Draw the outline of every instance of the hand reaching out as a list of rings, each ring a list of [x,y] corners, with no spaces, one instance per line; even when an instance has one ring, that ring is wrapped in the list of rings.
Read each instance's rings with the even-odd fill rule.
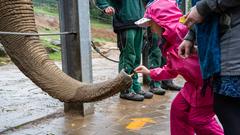
[[[141,73],[145,75],[149,75],[150,74],[150,70],[149,70],[144,66],[140,65],[142,66],[138,66],[134,71],[137,73]]]

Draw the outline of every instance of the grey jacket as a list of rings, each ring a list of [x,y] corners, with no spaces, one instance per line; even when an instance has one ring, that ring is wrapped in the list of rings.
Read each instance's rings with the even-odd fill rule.
[[[221,15],[220,19],[220,23],[221,29],[220,27],[221,35],[220,39],[221,59],[221,75],[229,75],[231,76],[236,75],[240,75],[240,0],[202,0],[198,2],[197,1],[196,7],[199,13],[203,16],[205,16],[213,12],[219,13]]]

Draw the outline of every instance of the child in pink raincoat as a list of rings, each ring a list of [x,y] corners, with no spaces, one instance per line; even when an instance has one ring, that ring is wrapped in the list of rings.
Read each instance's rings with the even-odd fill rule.
[[[201,92],[203,84],[203,80],[201,76],[200,67],[197,54],[196,54],[184,59],[179,57],[177,48],[183,40],[184,37],[189,30],[183,24],[179,23],[179,19],[182,15],[176,4],[174,0],[156,0],[151,4],[150,4],[146,10],[145,14],[143,18],[136,22],[136,24],[143,27],[150,26],[153,32],[156,32],[162,39],[166,39],[164,43],[162,42],[160,46],[163,54],[167,60],[167,64],[161,68],[157,68],[149,70],[145,66],[140,66],[135,69],[135,72],[150,75],[151,79],[158,81],[171,79],[181,75],[186,81],[183,87],[172,102],[170,114],[170,126],[172,135],[194,135],[195,133],[198,135],[223,135],[223,130],[219,125],[214,117],[216,115],[213,111],[213,100],[212,93],[209,86],[204,96],[201,95]]]

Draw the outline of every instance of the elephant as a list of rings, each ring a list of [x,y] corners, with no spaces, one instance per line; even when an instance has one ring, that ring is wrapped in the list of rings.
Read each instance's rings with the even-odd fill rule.
[[[0,42],[4,47],[7,53],[15,65],[34,83],[44,91],[54,98],[58,99],[63,102],[92,102],[101,100],[111,96],[121,91],[128,89],[132,85],[132,80],[130,76],[123,71],[118,74],[116,78],[108,80],[104,82],[94,84],[81,82],[70,77],[57,67],[53,61],[49,59],[47,52],[41,43],[38,36],[7,35],[0,35]],[[10,32],[33,33],[37,33],[37,30],[34,15],[33,8],[33,4],[31,0],[0,0],[0,31]]]

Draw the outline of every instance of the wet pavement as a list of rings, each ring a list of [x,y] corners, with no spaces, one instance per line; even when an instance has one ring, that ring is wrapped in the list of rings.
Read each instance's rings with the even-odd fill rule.
[[[153,99],[145,99],[144,102],[134,102],[120,99],[118,95],[95,103],[95,113],[85,117],[80,116],[77,114],[68,114],[63,112],[63,103],[57,100],[52,98],[43,92],[19,71],[13,64],[11,64],[0,67],[0,103],[1,101],[0,110],[0,134],[17,135],[124,135],[122,134],[131,135],[169,135],[169,116],[170,104],[177,92],[168,91],[165,96],[159,96],[155,95]],[[114,77],[117,73],[117,64],[98,57],[95,53],[93,56],[93,73],[94,83],[106,80]],[[106,55],[115,59],[117,59],[117,51],[109,51]],[[175,82],[179,84],[183,83],[182,77],[178,77]],[[60,62],[56,63],[60,66]]]

